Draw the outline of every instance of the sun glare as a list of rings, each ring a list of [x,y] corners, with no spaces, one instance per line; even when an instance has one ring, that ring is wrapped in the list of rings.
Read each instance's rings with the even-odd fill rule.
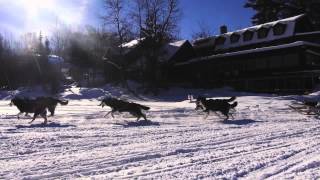
[[[41,13],[40,13],[42,10],[53,11],[55,7],[55,3],[54,0],[20,0],[21,4],[23,4],[23,6],[27,13],[28,18],[39,18],[40,15],[41,17]]]
[[[0,12],[8,13],[8,18],[2,17],[11,23],[10,21],[15,21],[18,27],[16,31],[21,33],[28,32],[41,32],[46,35],[50,35],[54,29],[61,25],[65,25],[76,28],[81,25],[87,21],[86,16],[88,12],[88,4],[90,0],[79,0],[75,1],[67,0],[0,0]],[[8,25],[7,28],[10,32],[11,26]]]

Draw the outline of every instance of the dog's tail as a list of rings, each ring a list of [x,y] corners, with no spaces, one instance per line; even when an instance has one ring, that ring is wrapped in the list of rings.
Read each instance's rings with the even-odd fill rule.
[[[68,101],[67,100],[63,101],[65,100],[59,100],[59,99],[56,101],[62,105],[67,105],[68,103]]]
[[[238,104],[238,102],[235,102],[229,106],[232,108],[235,108]]]
[[[237,98],[234,96],[232,97],[228,99],[227,98],[227,102],[231,102],[235,100]]]

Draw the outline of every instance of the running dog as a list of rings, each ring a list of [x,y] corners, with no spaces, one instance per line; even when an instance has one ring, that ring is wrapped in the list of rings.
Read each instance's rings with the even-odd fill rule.
[[[131,102],[129,102],[122,100],[110,97],[107,97],[102,100],[100,105],[98,106],[102,106],[102,109],[105,106],[109,106],[111,109],[111,111],[107,113],[104,117],[105,117],[111,113],[111,115],[114,119],[113,113],[116,112],[128,112],[132,115],[136,117],[137,117],[137,121],[142,117],[145,119],[143,120],[147,120],[146,115],[142,113],[142,110],[149,110],[150,108],[146,106]]]
[[[44,124],[48,123],[47,122],[47,108],[50,112],[52,117],[53,116],[54,116],[56,106],[59,102],[62,105],[67,105],[68,103],[68,101],[59,100],[59,99],[51,97],[39,97],[35,99],[32,99],[15,97],[15,98],[12,99],[10,104],[11,106],[14,105],[19,109],[18,118],[19,120],[19,115],[23,113],[34,113],[33,120],[29,123],[32,123],[38,115],[39,115],[45,119]]]
[[[46,117],[47,112],[46,108],[47,108],[45,104],[40,103],[36,100],[16,97],[11,100],[10,106],[15,105],[19,110],[20,111],[17,116],[19,120],[19,115],[23,113],[34,113],[34,115],[32,121],[28,123],[32,123],[39,114],[43,119],[44,117],[44,124],[47,124],[47,115]]]
[[[227,102],[227,103],[235,101],[236,97],[234,96],[228,99],[206,99],[205,97],[199,96],[196,101],[195,104],[196,102],[196,108],[194,109],[198,110],[200,109],[205,110],[205,107],[200,103],[199,99],[203,99],[204,97],[207,101],[212,102]]]
[[[236,97],[232,97],[229,99],[208,99],[208,100],[204,97],[199,96],[196,101],[196,110],[198,109],[202,109],[203,111],[207,113],[206,119],[209,116],[210,112],[211,111],[218,111],[222,113],[222,114],[226,116],[226,119],[224,120],[228,120],[229,118],[229,110],[234,108],[239,104],[236,102],[232,103],[234,104],[229,104],[229,102],[235,101]]]

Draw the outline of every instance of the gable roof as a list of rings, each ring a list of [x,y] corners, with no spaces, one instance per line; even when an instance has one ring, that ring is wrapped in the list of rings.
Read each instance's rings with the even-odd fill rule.
[[[160,61],[165,62],[165,61],[169,61],[179,50],[184,44],[190,42],[187,40],[179,40],[181,41],[172,42],[165,45],[164,46],[161,51],[161,55],[162,54],[160,58]]]

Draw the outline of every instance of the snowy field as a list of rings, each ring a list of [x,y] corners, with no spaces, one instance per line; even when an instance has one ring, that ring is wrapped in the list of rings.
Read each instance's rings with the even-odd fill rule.
[[[66,179],[82,178],[109,179],[152,179],[268,179],[320,179],[320,120],[316,117],[299,114],[288,107],[296,97],[291,96],[281,97],[277,96],[240,93],[229,91],[212,91],[180,90],[163,93],[157,97],[144,97],[145,100],[138,100],[117,89],[82,89],[72,88],[61,95],[70,101],[68,106],[58,106],[56,110],[56,117],[49,117],[49,125],[45,126],[41,125],[43,121],[40,117],[30,125],[30,118],[24,117],[18,121],[15,115],[19,112],[16,108],[8,106],[10,94],[0,93],[0,127],[0,179]],[[194,111],[195,105],[187,100],[187,93],[207,95],[214,98],[227,97],[237,95],[239,104],[234,115],[235,119],[225,122],[213,114],[204,120],[204,114]],[[137,123],[134,118],[127,114],[117,114],[115,118],[109,117],[103,117],[109,109],[96,106],[100,103],[97,98],[107,93],[133,100],[151,107],[146,116],[153,122],[149,124]]]

